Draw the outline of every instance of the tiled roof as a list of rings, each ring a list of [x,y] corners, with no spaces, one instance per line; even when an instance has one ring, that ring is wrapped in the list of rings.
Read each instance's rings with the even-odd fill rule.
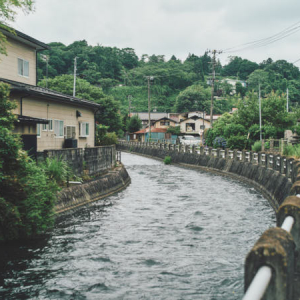
[[[151,127],[151,133],[166,133],[167,129],[165,128],[157,128]],[[149,132],[149,128],[145,128],[139,131],[133,133],[137,134],[144,134]]]
[[[0,81],[2,81],[11,85],[11,91],[18,91],[25,92],[31,95],[34,95],[45,98],[50,98],[57,101],[62,102],[84,106],[86,106],[95,108],[99,108],[102,106],[101,105],[94,102],[64,94],[56,91],[36,86],[26,84],[2,78],[0,78]]]

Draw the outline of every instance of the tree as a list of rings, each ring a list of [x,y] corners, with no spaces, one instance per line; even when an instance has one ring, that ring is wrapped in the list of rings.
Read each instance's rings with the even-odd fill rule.
[[[55,195],[58,189],[57,184],[47,178],[46,174],[28,156],[26,152],[22,150],[22,146],[18,137],[11,132],[15,118],[11,111],[15,106],[9,99],[9,86],[0,82],[0,189],[1,193],[0,198],[0,241],[20,239],[31,237],[42,233],[51,228],[54,223],[53,214]]]
[[[32,0],[1,0],[0,3],[0,17],[1,21],[0,25],[0,29],[4,29],[14,33],[14,31],[6,25],[8,20],[9,21],[15,21],[16,9],[21,8],[24,12],[28,12],[32,10],[34,1]],[[6,54],[6,44],[7,40],[5,35],[4,34],[0,32],[0,54]]]
[[[134,115],[134,116],[130,118],[127,124],[127,128],[126,128],[128,132],[132,133],[140,130],[142,126],[141,120],[140,119],[138,115]]]
[[[176,100],[176,104],[175,107],[177,112],[199,111],[209,111],[210,103],[209,98],[210,100],[210,89],[205,89],[200,85],[192,85],[185,89],[184,91],[180,92]]]

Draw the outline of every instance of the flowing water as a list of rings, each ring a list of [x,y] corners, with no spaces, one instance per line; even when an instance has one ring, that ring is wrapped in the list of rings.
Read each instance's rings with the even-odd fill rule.
[[[158,161],[130,154],[122,153],[122,160],[132,179],[131,185],[124,191],[95,203],[59,220],[51,236],[25,245],[13,245],[1,248],[0,269],[0,299],[170,299],[241,299],[243,292],[243,266],[246,255],[264,230],[275,225],[275,215],[267,201],[251,187],[234,180],[203,172],[164,164]]]

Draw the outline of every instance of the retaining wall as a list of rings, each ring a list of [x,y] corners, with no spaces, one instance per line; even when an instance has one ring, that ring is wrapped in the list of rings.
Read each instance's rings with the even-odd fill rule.
[[[261,192],[269,201],[275,211],[289,194],[293,184],[296,178],[296,174],[298,169],[297,161],[282,156],[263,153],[255,153],[244,151],[232,151],[208,148],[201,147],[198,150],[194,147],[175,145],[126,142],[119,142],[117,146],[117,150],[127,151],[161,159],[170,156],[173,163],[188,165],[191,167],[197,167],[204,170],[236,178],[252,185]]]
[[[81,206],[86,205],[93,202],[101,199],[119,191],[120,191],[129,185],[131,181],[129,176],[126,170],[122,164],[121,166],[114,168],[114,170],[109,172],[101,177],[95,180],[82,184],[63,189],[58,195],[56,204],[55,209],[55,214],[60,215]]]
[[[263,193],[270,202],[276,213],[277,221],[277,227],[266,230],[248,254],[245,261],[245,278],[244,283],[245,295],[243,300],[254,300],[258,299],[271,300],[289,300],[300,299],[300,223],[300,162],[291,158],[262,152],[256,153],[249,151],[225,150],[200,147],[200,148],[179,145],[133,142],[120,142],[117,146],[118,150],[128,151],[143,155],[164,159],[168,155],[174,163],[182,164],[233,177],[243,181],[247,182]]]
[[[63,160],[67,161],[70,166],[77,175],[81,175],[85,172],[92,175],[102,174],[116,165],[116,148],[114,144],[110,146],[104,146],[88,148],[73,148],[54,150],[45,150],[39,153],[39,158],[40,160],[47,157],[52,158],[54,157],[63,159]]]

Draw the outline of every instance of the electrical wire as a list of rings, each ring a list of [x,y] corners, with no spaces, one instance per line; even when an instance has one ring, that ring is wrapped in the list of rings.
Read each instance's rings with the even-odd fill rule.
[[[266,46],[282,39],[294,34],[300,30],[300,24],[299,26],[300,20],[292,25],[286,28],[278,33],[266,38],[261,39],[251,42],[246,43],[236,46],[228,48],[223,50],[223,53],[229,53],[253,49]]]

